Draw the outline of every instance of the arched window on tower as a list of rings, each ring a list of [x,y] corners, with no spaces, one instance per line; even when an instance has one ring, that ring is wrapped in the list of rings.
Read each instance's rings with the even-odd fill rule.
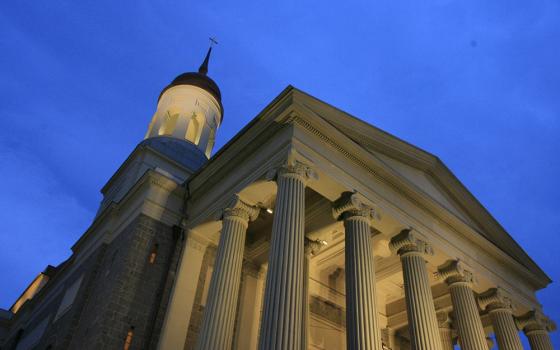
[[[175,129],[179,115],[180,114],[173,114],[173,115],[168,111],[165,116],[162,124],[160,128],[159,127],[158,135],[172,135]]]
[[[189,121],[186,132],[185,138],[189,141],[196,145],[199,143],[202,131],[202,127],[201,126],[203,119],[199,114],[195,113],[193,113],[191,118]]]
[[[211,152],[215,143],[215,129],[211,128],[213,129],[210,129],[210,132],[207,145],[205,155],[206,153],[207,158],[210,158]]]

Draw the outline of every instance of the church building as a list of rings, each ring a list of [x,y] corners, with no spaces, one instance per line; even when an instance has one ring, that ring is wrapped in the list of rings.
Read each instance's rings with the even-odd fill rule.
[[[178,75],[160,94],[155,112],[143,139],[102,188],[102,200],[91,225],[72,247],[72,255],[58,266],[47,266],[29,285],[9,310],[0,310],[0,350],[42,349],[293,350],[389,349],[394,350],[522,350],[522,337],[526,337],[532,350],[553,350],[548,333],[556,329],[534,294],[552,281],[437,157],[309,95],[290,85],[223,147],[213,154],[216,136],[224,117],[220,88],[208,75],[211,48],[198,71]]]

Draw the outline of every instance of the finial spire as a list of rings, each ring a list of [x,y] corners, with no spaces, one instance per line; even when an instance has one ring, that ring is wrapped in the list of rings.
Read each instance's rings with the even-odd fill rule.
[[[211,53],[213,45],[218,43],[215,38],[211,38],[213,37],[209,38],[210,42],[210,46],[207,53],[205,58],[203,62],[199,68],[199,70],[198,70],[200,74],[207,75],[208,71],[208,66]]]

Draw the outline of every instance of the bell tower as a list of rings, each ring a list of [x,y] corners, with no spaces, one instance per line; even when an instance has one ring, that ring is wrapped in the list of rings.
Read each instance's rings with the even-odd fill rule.
[[[214,147],[216,132],[221,124],[223,116],[223,109],[220,90],[217,85],[207,74],[212,47],[210,47],[198,71],[184,73],[178,76],[168,85],[162,91],[158,99],[157,107],[144,138],[102,189],[103,199],[98,210],[98,214],[107,208],[110,204],[119,202],[137,182],[149,171],[156,172],[162,174],[179,184],[185,181],[208,161]]]
[[[210,157],[215,141],[216,132],[222,122],[223,114],[223,107],[221,101],[221,94],[217,85],[207,74],[212,47],[210,47],[202,64],[197,72],[187,72],[176,77],[168,86],[164,88],[159,97],[156,111],[149,126],[145,139],[160,137],[174,138],[190,142],[205,154],[206,158]]]

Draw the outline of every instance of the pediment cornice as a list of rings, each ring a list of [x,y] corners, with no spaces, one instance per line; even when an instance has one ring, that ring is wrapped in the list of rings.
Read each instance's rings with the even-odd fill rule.
[[[551,281],[542,271],[437,157],[345,113],[292,87],[288,87],[214,156],[207,165],[191,178],[197,188],[205,182],[220,178],[242,158],[247,157],[273,134],[290,125],[303,129],[322,140],[326,146],[333,148],[354,164],[367,171],[375,178],[387,184],[396,191],[420,206],[455,230],[457,229],[479,245],[488,249],[491,254],[496,254],[496,248],[511,261],[515,260],[529,271],[535,285],[542,288]],[[371,150],[373,149],[422,171],[436,181],[474,221],[478,226],[465,221],[389,166]]]

